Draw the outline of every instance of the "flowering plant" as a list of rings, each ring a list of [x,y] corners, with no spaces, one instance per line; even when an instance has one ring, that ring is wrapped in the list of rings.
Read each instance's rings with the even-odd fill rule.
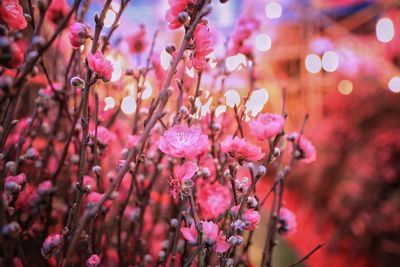
[[[253,31],[258,30],[261,21],[244,15],[238,21],[231,39],[225,47],[225,55],[241,53],[245,60],[243,71],[250,76],[250,83],[245,85],[247,97],[221,106],[224,81],[234,74],[225,67],[225,56],[215,57],[214,37],[207,18],[213,3],[203,0],[168,0],[170,7],[166,13],[167,31],[180,30],[184,32],[179,45],[156,46],[158,31],[150,39],[144,24],[127,37],[128,49],[124,50],[112,41],[129,0],[122,0],[117,9],[110,0],[103,1],[102,9],[89,20],[85,20],[90,2],[75,0],[71,6],[65,1],[41,1],[25,10],[17,1],[2,1],[0,8],[2,44],[0,94],[1,107],[0,158],[0,190],[1,198],[0,223],[3,252],[0,257],[5,266],[22,265],[81,266],[166,266],[219,265],[224,266],[251,265],[248,249],[252,243],[253,233],[259,226],[264,210],[269,210],[262,266],[271,266],[273,251],[278,234],[290,234],[296,230],[295,212],[283,207],[284,185],[295,162],[312,163],[316,158],[316,149],[306,137],[304,123],[297,133],[287,135],[285,123],[287,115],[284,100],[281,114],[254,111],[251,107],[252,95],[256,90],[256,59],[249,39]],[[148,57],[145,62],[128,60],[130,66],[121,67],[116,57],[127,58],[131,55]],[[270,174],[276,174],[269,192],[259,191],[259,186]],[[108,31],[104,27],[108,12],[114,13],[114,20]],[[28,92],[37,92],[28,103],[21,99]],[[222,80],[219,90],[216,83],[210,85],[214,75]],[[134,92],[124,89],[134,83]],[[266,202],[270,203],[270,209],[263,207]],[[24,55],[19,46],[26,46]],[[159,84],[156,94],[151,90]],[[58,57],[46,57],[54,52]],[[116,76],[123,69],[125,75]],[[65,40],[70,46],[62,46]]]

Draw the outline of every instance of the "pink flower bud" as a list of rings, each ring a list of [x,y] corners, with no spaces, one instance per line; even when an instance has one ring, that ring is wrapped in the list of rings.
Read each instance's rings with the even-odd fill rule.
[[[96,267],[100,265],[100,257],[98,255],[94,254],[92,255],[87,259],[86,264],[87,267]]]
[[[41,253],[44,258],[49,259],[49,258],[57,253],[59,248],[61,244],[63,239],[61,235],[60,234],[56,234],[47,237],[44,242],[41,249]]]
[[[70,32],[68,36],[70,43],[72,47],[77,49],[84,44],[88,36],[88,28],[84,24],[77,22],[75,22],[70,28]]]
[[[99,51],[98,51],[93,55],[94,54],[89,54],[87,58],[88,63],[90,70],[97,74],[102,80],[106,82],[110,80],[112,76],[112,73],[114,69],[113,66],[109,60],[105,59],[104,55]]]
[[[0,4],[0,16],[9,27],[9,28],[19,30],[25,29],[27,26],[27,22],[24,16],[23,9],[21,5],[19,4],[19,0],[3,0]]]

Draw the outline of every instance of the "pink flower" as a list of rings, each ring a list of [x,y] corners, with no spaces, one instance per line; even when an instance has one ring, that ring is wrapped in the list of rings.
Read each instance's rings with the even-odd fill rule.
[[[242,219],[245,224],[245,229],[248,230],[255,230],[255,229],[258,225],[260,221],[260,215],[258,211],[249,209],[245,209],[247,210],[244,210],[240,219]],[[237,216],[240,208],[240,205],[237,205],[231,208],[231,213],[233,216]]]
[[[211,184],[207,183],[198,191],[198,200],[202,213],[205,217],[210,219],[215,218],[221,214],[230,206],[231,202],[231,194],[229,188],[218,183]]]
[[[260,26],[260,21],[252,17],[241,17],[237,23],[234,32],[231,37],[231,41],[228,53],[230,55],[234,55],[240,53],[247,55],[251,53],[251,44],[249,40],[253,32],[257,31]]]
[[[113,139],[114,136],[113,135],[107,128],[103,126],[99,126],[97,130],[97,141],[98,141],[100,145],[107,146],[111,139]],[[93,131],[90,131],[90,135],[91,135],[93,139],[95,135],[95,130],[91,130]]]
[[[288,135],[289,137],[293,138],[295,143],[298,142],[298,149],[300,153],[301,154],[297,157],[305,163],[311,163],[315,161],[316,159],[317,153],[316,149],[312,143],[308,139],[303,136],[305,135],[300,136],[300,141],[299,138],[299,134],[295,132]]]
[[[193,126],[189,127],[185,124],[181,125],[177,125],[171,128],[164,132],[163,136],[159,139],[158,145],[159,149],[164,153],[172,157],[183,158],[193,158],[207,151],[208,147],[208,137],[202,134],[200,128]]]
[[[112,76],[112,73],[114,69],[113,66],[110,61],[106,59],[100,51],[98,51],[93,55],[94,54],[89,54],[87,58],[89,67],[91,71],[95,72],[102,80],[106,82],[110,80]]]
[[[10,63],[10,66],[13,68],[15,68],[19,66],[23,63],[24,55],[23,51],[22,51],[17,43],[12,43],[11,46],[12,59]]]
[[[212,247],[216,252],[220,253],[224,253],[229,249],[230,245],[225,241],[226,237],[223,233],[219,231],[218,225],[210,221],[202,221],[200,222],[203,232],[203,239],[208,247]],[[196,245],[198,237],[198,233],[194,223],[189,227],[191,228],[185,227],[181,228],[181,232],[185,239],[191,244]]]
[[[169,24],[169,28],[173,30],[176,29],[180,28],[183,24],[179,21],[178,17],[180,13],[186,10],[188,6],[192,1],[193,0],[168,0],[170,7],[171,8],[166,11],[165,19]]]
[[[249,124],[252,135],[253,135],[260,140],[263,140],[271,138],[277,135],[283,130],[285,122],[285,120],[281,115],[275,114],[265,113],[267,114],[261,114],[255,119],[251,120]]]
[[[195,223],[192,223],[190,227],[191,228],[186,227],[182,227],[181,230],[180,230],[183,236],[190,244],[195,245],[197,242],[198,237],[198,233],[196,227],[195,228]]]
[[[59,248],[61,244],[63,239],[61,235],[60,234],[56,234],[47,237],[44,242],[41,249],[41,253],[44,258],[49,259],[49,258],[57,253]]]
[[[214,50],[212,46],[211,34],[210,34],[208,26],[205,24],[201,23],[196,26],[196,28],[194,32],[194,37],[195,51],[192,52],[191,57],[193,67],[199,70],[208,68],[207,61],[207,56]]]
[[[236,136],[237,137],[231,138],[233,137],[228,137],[222,142],[221,143],[221,150],[226,153],[230,155],[232,157],[237,159],[238,160],[243,160],[256,161],[262,159],[265,155],[259,147],[251,144],[249,143],[244,139],[242,139]]]
[[[52,182],[49,180],[47,180],[43,182],[38,185],[37,189],[37,193],[40,195],[48,194],[50,191],[51,189],[52,191],[53,186]]]
[[[66,0],[52,0],[48,9],[47,10],[46,14],[46,18],[51,21],[55,24],[57,24],[69,14],[70,8],[67,3]]]
[[[136,53],[140,54],[141,53],[146,49],[147,45],[148,44],[146,38],[145,40],[146,34],[146,29],[144,25],[142,23],[137,30],[129,37],[128,36],[128,40],[130,52],[135,54]]]
[[[286,234],[290,234],[295,232],[297,227],[296,217],[295,216],[290,210],[285,208],[281,208],[279,214],[279,219],[278,232],[283,235]]]
[[[85,42],[88,36],[88,29],[85,24],[79,23],[80,22],[76,22],[70,27],[70,31],[68,36],[70,43],[72,47],[77,49],[81,47]]]
[[[170,192],[174,199],[176,199],[182,188],[182,183],[186,180],[191,180],[191,178],[195,175],[198,170],[198,168],[197,164],[189,161],[186,161],[183,165],[174,167],[173,176],[170,182],[171,187]]]
[[[260,215],[258,211],[254,210],[245,210],[242,217],[246,225],[246,230],[255,230],[260,221]]]
[[[96,267],[100,265],[100,257],[98,255],[94,254],[92,255],[87,259],[86,264],[87,267]]]
[[[85,175],[83,179],[83,187],[86,188],[90,187],[90,190],[95,190],[97,188],[96,184],[96,180],[91,176]]]
[[[98,203],[103,198],[104,194],[101,194],[97,192],[90,192],[87,196],[87,201],[89,205],[94,205]],[[103,206],[106,208],[109,208],[111,206],[112,202],[111,200],[106,200]]]
[[[128,138],[128,142],[127,147],[129,148],[133,148],[136,144],[140,137],[139,135],[129,135]]]
[[[15,176],[9,176],[5,178],[5,182],[4,187],[5,190],[11,192],[20,192],[25,184],[26,184],[26,177],[24,173],[21,173]]]
[[[8,26],[11,29],[21,30],[26,28],[27,26],[27,22],[24,16],[24,14],[22,6],[20,5],[18,0],[3,0],[0,4],[0,16]]]

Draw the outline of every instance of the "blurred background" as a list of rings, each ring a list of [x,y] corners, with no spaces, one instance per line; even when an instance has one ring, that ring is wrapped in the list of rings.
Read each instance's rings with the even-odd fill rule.
[[[212,13],[209,19],[216,46],[215,58],[223,58],[226,39],[232,32],[238,18],[243,15],[251,16],[260,20],[261,28],[253,34],[251,41],[256,50],[256,87],[260,89],[262,97],[258,99],[259,111],[279,112],[282,101],[282,87],[287,91],[288,130],[296,130],[301,123],[304,114],[309,113],[311,118],[305,133],[318,147],[318,161],[306,167],[296,166],[296,171],[291,174],[287,191],[284,199],[285,205],[296,213],[299,231],[281,241],[276,257],[276,266],[286,266],[311,250],[316,244],[324,243],[324,247],[304,263],[309,266],[400,266],[400,50],[400,1],[382,0],[272,0],[229,0],[225,5],[214,0]],[[168,0],[133,0],[128,7],[114,36],[113,45],[122,51],[127,50],[123,37],[141,23],[146,25],[149,38],[156,29],[160,30],[156,51],[162,51],[167,43],[174,43],[182,36],[182,32],[168,30],[163,15],[168,7]],[[233,94],[245,95],[247,90],[246,79],[234,79],[247,74],[240,67],[246,64],[240,54],[226,59],[226,68],[234,74],[227,80],[225,88]],[[260,259],[264,240],[258,239],[252,251],[256,267]],[[124,60],[115,56],[114,61],[117,71],[112,80],[118,80],[124,66]],[[265,227],[260,225],[255,236],[265,236]],[[113,20],[114,12],[110,11],[106,20],[107,28]],[[100,3],[89,12],[89,17],[100,8]],[[140,58],[131,57],[133,62],[141,62]],[[112,3],[118,9],[118,1]],[[264,188],[269,188],[267,181]],[[149,98],[152,93],[150,86]]]

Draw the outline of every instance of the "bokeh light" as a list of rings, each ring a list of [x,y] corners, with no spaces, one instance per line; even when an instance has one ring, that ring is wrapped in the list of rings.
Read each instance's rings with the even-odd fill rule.
[[[115,101],[113,97],[109,96],[107,97],[105,97],[104,100],[105,104],[104,111],[106,111],[114,108],[115,106]]]
[[[339,83],[338,87],[338,91],[342,94],[345,95],[349,95],[353,90],[353,85],[351,81],[347,80],[341,80]]]
[[[235,90],[227,90],[224,95],[226,100],[226,105],[233,108],[235,105],[238,106],[240,102],[240,97],[239,93]]]
[[[109,9],[106,14],[106,16],[104,22],[104,27],[106,28],[110,28],[114,22],[116,18],[116,12],[114,10],[110,9]]]
[[[385,43],[390,42],[393,38],[395,33],[394,26],[394,25],[391,19],[387,18],[382,18],[377,22],[376,29],[376,33],[377,39],[381,42]]]
[[[153,90],[151,84],[148,82],[147,82],[143,85],[145,85],[145,89],[143,91],[141,95],[141,98],[145,100],[146,99],[150,98],[152,94]]]
[[[132,96],[127,96],[123,98],[121,105],[121,109],[124,114],[129,115],[134,113],[137,107],[135,98]]]
[[[280,17],[281,17],[282,11],[282,7],[279,3],[275,2],[271,2],[267,4],[265,8],[265,13],[268,18],[272,19],[276,19]]]
[[[242,65],[246,66],[246,58],[243,54],[239,53],[236,55],[227,57],[225,61],[225,63],[226,67],[229,72],[232,72],[238,69]]]
[[[271,47],[272,43],[271,38],[269,35],[265,34],[260,34],[256,36],[255,42],[256,48],[260,51],[264,52],[269,50]]]
[[[313,73],[317,73],[321,70],[322,64],[321,59],[318,55],[314,54],[309,54],[305,59],[305,66],[308,72]]]
[[[400,93],[400,76],[394,76],[396,77],[392,77],[389,81],[388,86],[389,90],[395,93]]]
[[[324,70],[328,72],[332,72],[336,71],[339,65],[339,56],[333,51],[328,51],[324,53],[322,59],[322,66]]]
[[[255,117],[257,114],[263,110],[264,106],[268,101],[269,99],[269,95],[267,89],[263,88],[259,88],[261,89],[256,90],[251,94],[249,99],[246,104],[246,111],[250,111],[251,112],[251,116]]]

